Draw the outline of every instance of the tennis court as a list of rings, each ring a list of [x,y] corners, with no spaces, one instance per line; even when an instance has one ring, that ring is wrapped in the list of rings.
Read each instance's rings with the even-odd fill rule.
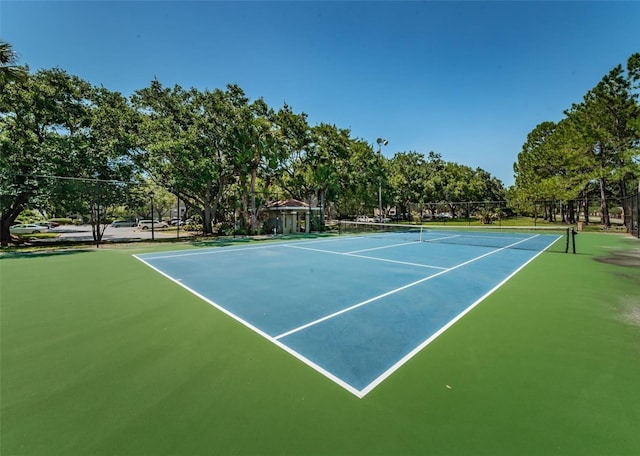
[[[455,301],[445,301],[453,292],[472,303],[484,294],[461,291],[475,287],[491,288],[476,277],[479,272],[499,283],[493,268],[518,269],[506,259],[538,255],[512,246],[308,328],[323,342],[302,352],[292,341],[312,334],[304,331],[279,339],[274,338],[301,325],[291,314],[310,322],[340,306],[348,307],[441,271],[362,257],[390,260],[449,268],[502,247],[462,247],[427,242],[385,241],[382,236],[336,237],[297,242],[243,241],[214,253],[209,242],[123,246],[110,248],[8,253],[0,256],[2,436],[0,453],[40,455],[98,454],[281,454],[304,455],[403,454],[524,454],[639,455],[639,307],[640,269],[602,260],[639,251],[638,239],[606,233],[580,233],[577,254],[562,255],[565,240],[561,238],[428,345],[408,361],[395,352],[400,368],[383,381],[361,399],[300,360],[329,355],[337,347],[366,367],[368,351],[385,354],[384,337],[418,328],[438,319],[430,294],[441,296],[439,305],[445,309]],[[200,281],[203,292],[210,281],[211,301],[239,313],[245,298],[244,319],[252,308],[263,335],[258,334],[131,256],[145,257],[155,267],[173,264],[176,280]],[[371,331],[360,348],[339,346],[347,335],[336,330],[339,322],[354,335],[368,324]],[[358,283],[367,270],[373,280]],[[411,342],[407,337],[405,350],[411,357]],[[360,395],[365,389],[348,383]],[[323,313],[317,309],[321,305],[332,307]],[[449,291],[440,291],[446,278]],[[330,322],[336,331],[327,337]],[[391,277],[403,273],[406,280]]]
[[[505,232],[415,231],[405,228],[398,232],[383,232],[253,246],[220,248],[135,255],[138,259],[282,348],[358,397],[363,397],[455,322],[542,252],[562,240],[562,235],[512,230]]]

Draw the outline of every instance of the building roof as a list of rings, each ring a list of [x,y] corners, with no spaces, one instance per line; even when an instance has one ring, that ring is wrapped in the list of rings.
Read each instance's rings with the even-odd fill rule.
[[[269,203],[266,206],[270,209],[283,209],[287,208],[294,209],[309,208],[309,204],[295,199],[289,199],[285,200],[274,201]]]

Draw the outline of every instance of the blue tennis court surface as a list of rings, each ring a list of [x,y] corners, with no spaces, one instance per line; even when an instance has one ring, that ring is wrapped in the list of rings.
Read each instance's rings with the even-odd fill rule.
[[[519,237],[506,239],[504,247],[471,246],[409,241],[393,236],[376,236],[340,237],[256,245],[136,255],[143,262],[257,332],[359,397],[365,395],[542,251],[558,240],[560,236],[523,234]],[[524,243],[529,244],[527,249],[513,248]]]

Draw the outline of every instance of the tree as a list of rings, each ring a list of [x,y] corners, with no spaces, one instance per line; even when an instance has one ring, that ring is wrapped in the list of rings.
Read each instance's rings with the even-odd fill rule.
[[[608,213],[608,199],[612,197],[624,198],[640,175],[638,159],[638,144],[640,140],[640,107],[637,102],[640,76],[640,54],[633,54],[628,60],[626,77],[621,65],[616,66],[592,89],[588,91],[581,103],[575,104],[565,112],[566,117],[558,123],[543,122],[530,133],[514,167],[516,175],[516,186],[510,196],[522,202],[538,199],[562,200],[566,203],[579,198],[583,201],[586,213],[588,209],[588,199],[593,187],[597,183],[597,196],[600,201],[601,223],[608,228],[610,223]],[[585,218],[588,222],[588,213]]]
[[[445,182],[443,190],[445,200],[451,213],[454,218],[458,216],[458,207],[455,203],[478,200],[478,196],[473,193],[473,183],[474,173],[473,169],[468,166],[459,164],[454,162],[446,162],[443,172],[445,176],[444,181]]]
[[[276,114],[275,121],[280,131],[281,145],[283,152],[283,161],[281,171],[275,178],[278,186],[282,188],[285,193],[294,198],[305,201],[313,191],[305,180],[304,170],[311,143],[311,128],[307,121],[306,113],[295,114],[289,105],[285,104]]]
[[[389,180],[395,199],[394,204],[399,207],[402,214],[410,213],[412,203],[419,203],[424,201],[424,183],[427,179],[427,165],[424,156],[417,152],[414,151],[410,152],[397,152],[391,159],[389,163]]]
[[[349,152],[351,143],[350,132],[346,129],[340,129],[334,125],[322,123],[312,128],[312,141],[306,164],[306,180],[314,191],[319,204],[322,209],[320,213],[320,224],[324,225],[325,212],[329,202],[334,202],[338,200],[341,180],[345,175],[349,158]]]
[[[519,193],[525,200],[530,199],[548,198],[553,197],[543,190],[543,180],[555,174],[555,169],[552,167],[549,155],[553,152],[549,146],[550,139],[554,132],[556,127],[556,123],[547,121],[538,125],[529,133],[516,162],[514,165],[515,181]]]
[[[283,154],[283,174],[279,184],[292,196],[311,203],[314,198],[323,209],[320,216],[320,223],[324,224],[324,214],[329,204],[338,201],[348,167],[349,153],[352,142],[349,130],[339,128],[334,125],[322,123],[310,128],[306,122],[306,114],[295,115],[286,107],[277,115],[277,121],[281,128],[281,137],[285,148],[290,154]]]
[[[260,207],[268,198],[267,192],[273,182],[275,174],[279,172],[287,153],[275,117],[275,113],[261,98],[249,105],[248,103],[240,108],[242,121],[236,140],[238,144],[236,158],[236,171],[239,182],[243,212],[242,220],[248,220],[252,231],[258,229],[257,220],[259,209],[257,194],[258,181],[260,181],[262,189],[265,194],[260,201]]]
[[[124,97],[103,88],[95,88],[85,81],[58,69],[40,71],[22,80],[13,81],[6,86],[0,97],[0,124],[2,133],[0,137],[0,182],[2,193],[1,235],[4,246],[10,239],[9,226],[26,207],[36,208],[45,214],[51,208],[88,215],[93,228],[94,240],[100,241],[108,220],[109,209],[130,200],[133,191],[121,181],[130,181],[138,171],[130,156],[135,147],[135,118]]]
[[[3,91],[7,84],[12,81],[23,81],[27,75],[26,69],[17,65],[17,55],[9,43],[0,40],[0,91]]]
[[[93,184],[93,195],[88,194],[83,197],[72,192],[58,192],[58,200],[75,196],[76,211],[88,214],[95,241],[100,242],[106,228],[114,217],[114,211],[123,205],[131,209],[138,206],[147,199],[144,191],[135,181],[141,181],[141,172],[134,159],[138,144],[136,132],[139,121],[139,117],[121,94],[100,87],[91,89],[88,98],[85,127],[70,138],[72,142],[63,155],[64,159],[60,164],[60,169],[64,170],[64,175],[82,177]]]
[[[202,209],[204,233],[213,234],[212,224],[227,188],[234,182],[238,147],[237,137],[243,125],[239,109],[247,101],[236,86],[228,86],[226,91],[218,90],[201,92],[195,89],[186,90],[176,84],[173,89],[165,88],[155,79],[148,87],[137,91],[131,99],[143,117],[141,125],[142,151],[139,159],[150,173],[154,181],[173,190],[183,198]]]
[[[444,199],[444,191],[446,180],[444,173],[445,163],[441,155],[435,152],[431,151],[426,158],[426,162],[425,175],[423,183],[422,197],[420,201],[421,205],[421,217],[422,219],[424,209],[428,209],[433,215],[437,206],[437,202]]]
[[[370,144],[363,140],[350,140],[348,158],[340,172],[339,185],[339,197],[336,201],[338,214],[351,216],[367,212],[371,209],[378,206],[378,196],[379,186],[381,186],[383,203],[385,207],[392,202],[392,196],[384,168],[385,160]]]
[[[2,195],[0,225],[0,242],[5,246],[10,240],[9,228],[21,211],[29,205],[42,206],[52,189],[51,182],[45,180],[40,176],[63,175],[60,166],[66,162],[67,153],[76,140],[76,134],[86,127],[86,106],[90,87],[88,83],[59,69],[40,71],[21,80],[15,80],[8,83],[0,93],[0,191]]]
[[[610,227],[608,200],[610,193],[608,189],[610,183],[615,183],[618,197],[625,198],[631,182],[639,175],[636,146],[640,137],[632,125],[640,114],[640,107],[637,102],[637,94],[632,93],[631,79],[625,76],[622,66],[618,65],[605,76],[594,88],[587,92],[582,103],[575,104],[566,113],[569,120],[573,122],[587,146],[582,152],[589,165],[588,177],[598,182],[600,204],[601,222],[604,227]],[[632,70],[631,75],[635,74]]]

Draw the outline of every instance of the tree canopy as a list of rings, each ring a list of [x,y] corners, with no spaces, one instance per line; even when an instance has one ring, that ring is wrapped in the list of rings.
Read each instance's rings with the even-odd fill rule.
[[[414,211],[433,214],[445,206],[452,214],[469,211],[459,202],[510,200],[510,206],[526,211],[534,200],[570,201],[598,197],[605,218],[608,199],[627,196],[639,177],[640,110],[637,99],[640,86],[640,54],[631,55],[626,70],[617,65],[557,122],[543,121],[530,132],[514,165],[516,185],[507,192],[500,181],[485,170],[445,160],[439,152],[398,151],[388,159],[366,139],[352,137],[351,131],[326,121],[309,126],[307,113],[294,111],[288,104],[273,109],[261,97],[252,101],[236,83],[212,90],[166,86],[156,79],[127,97],[103,87],[98,87],[58,68],[30,72],[27,67],[18,67],[13,49],[0,41],[0,141],[1,239],[4,244],[10,240],[9,227],[26,207],[48,215],[82,214],[89,217],[98,240],[111,214],[143,214],[150,188],[161,188],[178,197],[202,220],[204,233],[212,233],[221,222],[246,230],[259,230],[259,213],[270,202],[291,197],[322,207],[321,216],[344,217],[376,213],[380,202],[385,216],[392,207],[401,215]]]
[[[599,199],[601,222],[604,226],[609,226],[609,200],[621,201],[635,188],[640,177],[640,120],[640,106],[637,101],[640,77],[640,54],[634,54],[628,60],[626,73],[621,64],[616,66],[593,88],[586,93],[582,102],[573,104],[565,113],[565,118],[557,123],[546,121],[541,123],[529,134],[514,166],[516,181],[512,196],[516,200],[523,201],[537,199],[572,201],[581,200],[587,212],[590,198]]]

